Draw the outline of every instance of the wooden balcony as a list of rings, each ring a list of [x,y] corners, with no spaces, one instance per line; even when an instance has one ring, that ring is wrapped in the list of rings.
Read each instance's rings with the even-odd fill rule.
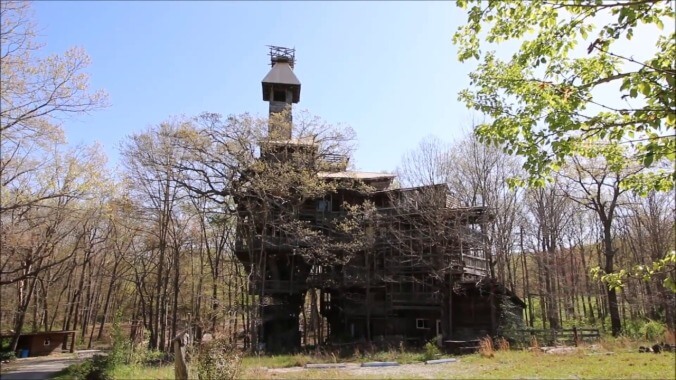
[[[463,263],[463,273],[479,276],[486,276],[488,273],[488,260],[484,258],[473,256],[463,255],[462,259]]]

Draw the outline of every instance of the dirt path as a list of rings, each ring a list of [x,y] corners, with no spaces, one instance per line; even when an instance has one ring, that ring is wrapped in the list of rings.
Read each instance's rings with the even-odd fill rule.
[[[96,350],[89,350],[85,351],[80,351],[73,354],[63,354],[50,356],[18,359],[10,363],[2,363],[2,373],[0,376],[0,380],[43,380],[48,379],[63,369],[69,366],[77,363],[100,352]]]
[[[282,374],[288,376],[295,377],[294,373],[306,371],[312,371],[316,372],[325,371],[331,371],[340,374],[345,374],[345,378],[361,378],[359,377],[372,378],[389,377],[393,376],[405,378],[411,377],[435,379],[444,377],[444,374],[458,366],[459,361],[455,362],[429,365],[423,363],[403,364],[398,366],[384,367],[362,367],[358,364],[354,363],[348,363],[344,368],[319,370],[311,369],[307,369],[303,367],[279,368],[275,368],[267,369],[267,372]],[[296,377],[302,377],[300,374]]]

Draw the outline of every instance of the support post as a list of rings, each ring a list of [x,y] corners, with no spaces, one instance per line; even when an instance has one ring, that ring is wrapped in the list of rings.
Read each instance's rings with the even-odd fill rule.
[[[573,326],[573,334],[574,344],[576,348],[578,345],[578,332],[576,326]]]
[[[75,332],[74,330],[71,334],[71,342],[70,353],[74,353],[75,347]]]
[[[453,295],[453,275],[454,274],[450,273],[448,282],[449,286],[448,295],[448,337],[445,339],[452,340],[453,338],[453,299],[452,301]]]
[[[175,380],[188,380],[189,377],[185,354],[186,354],[186,347],[188,343],[189,335],[188,333],[184,331],[176,336],[173,340],[174,354]]]

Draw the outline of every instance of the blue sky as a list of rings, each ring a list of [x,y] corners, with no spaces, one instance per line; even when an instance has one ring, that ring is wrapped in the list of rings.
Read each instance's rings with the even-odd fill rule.
[[[247,112],[263,116],[267,113],[267,104],[262,101],[260,82],[269,69],[266,44],[297,48],[296,74],[302,83],[301,102],[296,106],[333,123],[347,123],[357,132],[358,146],[354,158],[357,168],[371,171],[394,170],[404,152],[414,148],[423,137],[433,134],[453,142],[468,131],[474,114],[457,101],[457,92],[468,84],[467,74],[472,64],[459,64],[450,38],[467,16],[451,2],[208,2],[35,2],[34,7],[40,37],[46,53],[61,53],[71,46],[83,46],[93,60],[89,70],[92,88],[107,90],[111,104],[109,108],[68,120],[63,126],[71,143],[100,141],[113,167],[118,161],[117,146],[124,137],[176,115],[196,115],[204,111],[232,114]]]

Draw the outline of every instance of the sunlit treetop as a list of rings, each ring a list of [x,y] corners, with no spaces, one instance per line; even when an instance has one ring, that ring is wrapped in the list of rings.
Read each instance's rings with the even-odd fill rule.
[[[572,155],[600,156],[611,161],[630,160],[640,163],[646,169],[626,179],[625,185],[641,192],[673,189],[675,174],[676,130],[676,38],[674,16],[676,3],[670,0],[603,1],[582,0],[562,1],[492,1],[458,0],[456,5],[467,10],[467,22],[456,31],[453,40],[458,49],[458,57],[461,62],[477,60],[478,64],[470,75],[470,87],[460,92],[459,99],[469,107],[489,116],[490,122],[478,126],[476,132],[483,141],[503,145],[508,152],[524,157],[529,185],[540,185]],[[511,56],[496,52],[497,45],[503,51],[514,45]],[[608,145],[621,145],[624,149],[598,149]]]

